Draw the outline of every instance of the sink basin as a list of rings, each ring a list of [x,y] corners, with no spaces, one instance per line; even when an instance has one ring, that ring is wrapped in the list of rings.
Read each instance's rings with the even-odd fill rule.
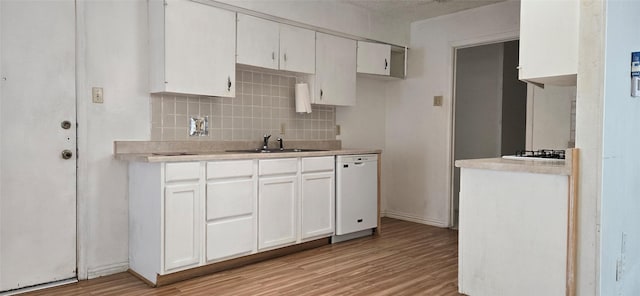
[[[327,151],[329,150],[315,149],[303,149],[293,148],[295,149],[291,149],[277,150],[277,149],[273,152],[314,152],[323,151]]]
[[[328,150],[314,149],[299,149],[296,148],[292,149],[287,149],[279,150],[281,149],[264,150],[260,149],[240,150],[227,150],[224,152],[241,153],[277,153],[298,152],[313,152],[322,151],[326,151]]]
[[[152,155],[157,156],[178,156],[193,155],[197,155],[196,153],[180,152],[162,152],[160,153],[152,153]]]

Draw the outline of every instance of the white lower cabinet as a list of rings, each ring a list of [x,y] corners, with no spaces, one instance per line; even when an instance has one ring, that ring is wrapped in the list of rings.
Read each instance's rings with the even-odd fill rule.
[[[258,202],[259,221],[258,226],[258,250],[264,250],[289,245],[297,242],[298,224],[298,158],[283,159],[259,160],[259,166],[260,175],[258,189],[259,193]]]
[[[155,285],[159,276],[280,247],[330,236],[334,233],[334,199],[335,193],[334,156],[326,157],[292,158],[256,160],[203,161],[160,163],[130,163],[129,170],[129,262],[131,270]]]
[[[334,233],[335,193],[334,157],[317,157],[264,160],[259,161],[259,233],[258,246],[259,250],[265,250],[320,238],[330,236]]]
[[[193,184],[169,185],[165,186],[164,215],[164,270],[169,271],[186,267],[196,266],[200,263],[201,237],[201,224],[199,212],[200,208],[200,193],[199,184],[195,183]]]
[[[334,232],[335,226],[335,186],[334,157],[317,157],[313,158],[302,158],[301,188],[301,238],[303,241],[325,236],[331,236]]]
[[[204,263],[203,249],[204,245],[204,208],[204,164],[199,162],[145,163],[132,162],[129,166],[129,265],[130,269],[153,284],[157,283],[157,276],[163,275],[199,266]]]
[[[259,199],[259,249],[263,250],[275,247],[292,244],[297,241],[297,185],[298,183],[297,176],[288,176],[261,178],[259,182],[259,190],[260,194]]]
[[[256,160],[240,160],[238,161],[220,161],[207,163],[206,206],[206,259],[208,263],[256,253],[256,201],[257,197],[256,184]]]

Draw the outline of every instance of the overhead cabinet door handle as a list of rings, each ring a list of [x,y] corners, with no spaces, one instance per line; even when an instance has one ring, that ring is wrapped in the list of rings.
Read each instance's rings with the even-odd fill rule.
[[[385,65],[384,69],[386,70],[388,67],[388,62],[386,58],[385,59]]]
[[[232,83],[230,79],[230,76],[228,76],[228,82],[227,87],[228,85],[228,91],[230,91],[232,86]]]

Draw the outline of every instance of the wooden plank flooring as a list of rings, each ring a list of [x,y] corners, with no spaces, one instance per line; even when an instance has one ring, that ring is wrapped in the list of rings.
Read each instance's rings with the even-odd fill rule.
[[[30,293],[25,295],[292,295],[462,295],[457,293],[457,231],[439,228],[388,218],[382,218],[383,233],[379,236],[364,238],[318,248],[255,264],[189,280],[158,288],[151,288],[128,273],[123,273]]]

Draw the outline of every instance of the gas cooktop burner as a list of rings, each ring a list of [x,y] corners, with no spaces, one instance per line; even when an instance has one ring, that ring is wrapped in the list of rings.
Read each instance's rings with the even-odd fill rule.
[[[542,149],[543,150],[527,151],[528,150],[517,151],[515,155],[517,157],[529,157],[535,158],[558,159],[565,159],[565,152],[564,150],[560,150]]]

